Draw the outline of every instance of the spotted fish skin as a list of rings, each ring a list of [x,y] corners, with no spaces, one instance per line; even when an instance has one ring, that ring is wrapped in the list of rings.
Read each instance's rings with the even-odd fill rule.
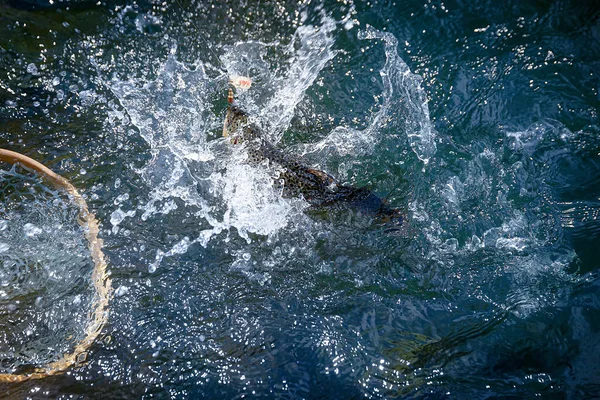
[[[289,196],[301,196],[310,204],[315,206],[348,205],[359,210],[376,216],[386,222],[392,220],[397,223],[402,223],[405,217],[403,213],[386,205],[384,201],[368,189],[339,184],[335,178],[325,172],[311,168],[296,157],[275,146],[266,139],[259,127],[249,121],[247,113],[237,106],[229,104],[223,127],[223,136],[230,137],[233,144],[244,144],[248,151],[248,157],[251,162],[258,163],[268,160],[269,163],[281,167],[277,181],[281,182],[284,195]]]

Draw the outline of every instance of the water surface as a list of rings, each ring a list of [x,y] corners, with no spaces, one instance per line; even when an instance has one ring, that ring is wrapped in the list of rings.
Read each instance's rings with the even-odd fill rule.
[[[249,2],[46,2],[33,1],[0,3],[0,145],[42,161],[80,188],[99,219],[115,293],[105,334],[112,338],[94,345],[89,364],[62,377],[3,386],[8,396],[175,398],[257,397],[278,398],[453,398],[524,397],[589,398],[600,394],[598,359],[600,352],[597,248],[600,243],[600,177],[598,115],[600,14],[593,1],[493,1]],[[253,88],[237,97],[272,141],[349,184],[368,187],[408,214],[410,224],[400,233],[352,211],[311,210],[302,199],[282,198],[267,169],[246,163],[244,152],[220,137],[229,74],[251,76]]]

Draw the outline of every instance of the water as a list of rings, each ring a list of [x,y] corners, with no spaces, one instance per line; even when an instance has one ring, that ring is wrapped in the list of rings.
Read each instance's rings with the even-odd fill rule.
[[[88,365],[55,379],[4,386],[8,396],[55,396],[194,398],[235,397],[346,398],[365,397],[454,398],[499,396],[589,398],[600,394],[598,379],[598,267],[600,176],[598,129],[598,11],[592,2],[369,2],[275,2],[73,3],[56,1],[51,5],[31,1],[0,4],[0,109],[2,146],[34,156],[71,180],[82,191],[99,220],[115,291],[106,332],[113,340],[95,344]],[[398,234],[352,211],[314,211],[301,199],[281,198],[268,168],[246,164],[244,151],[220,138],[228,75],[252,76],[253,87],[237,97],[274,142],[351,185],[366,185],[409,214],[410,224]]]
[[[0,171],[0,257],[2,268],[0,275],[0,304],[2,323],[0,352],[2,373],[24,372],[35,366],[43,366],[57,360],[85,337],[88,314],[92,312],[93,288],[89,278],[94,267],[91,257],[87,254],[87,243],[83,229],[78,223],[79,209],[64,195],[46,186],[38,177],[22,168],[14,166],[9,169]]]

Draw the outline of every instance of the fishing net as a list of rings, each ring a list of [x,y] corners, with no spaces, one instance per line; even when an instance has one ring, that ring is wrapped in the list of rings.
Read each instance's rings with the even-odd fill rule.
[[[85,201],[70,183],[38,163],[19,154],[0,149],[0,381],[16,381],[53,375],[86,362],[89,348],[105,325],[110,286],[100,242],[97,238],[97,224],[93,215],[89,213]]]

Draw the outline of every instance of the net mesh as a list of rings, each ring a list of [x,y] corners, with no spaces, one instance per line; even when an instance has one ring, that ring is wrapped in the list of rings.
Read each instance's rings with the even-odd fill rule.
[[[20,166],[0,163],[0,373],[20,373],[55,361],[68,352],[85,336],[85,326],[94,296],[94,290],[91,279],[94,264],[89,252],[84,229],[78,222],[80,210],[63,191],[53,189],[36,174]]]

